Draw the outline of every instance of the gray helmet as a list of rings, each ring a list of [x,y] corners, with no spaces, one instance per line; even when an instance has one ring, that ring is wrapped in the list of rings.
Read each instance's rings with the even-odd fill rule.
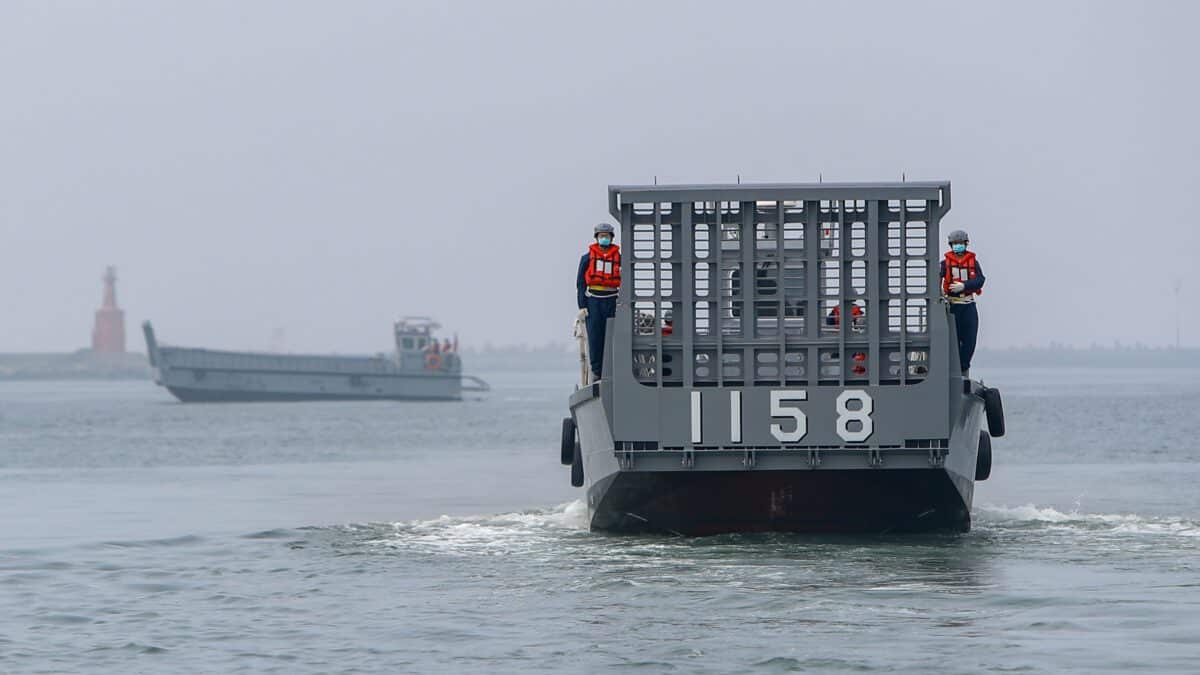
[[[598,223],[594,228],[594,235],[598,235],[602,233],[607,233],[611,235],[615,232],[614,228],[611,224],[607,223]]]
[[[948,241],[950,244],[959,243],[967,243],[969,240],[968,234],[963,230],[954,230],[948,234]]]

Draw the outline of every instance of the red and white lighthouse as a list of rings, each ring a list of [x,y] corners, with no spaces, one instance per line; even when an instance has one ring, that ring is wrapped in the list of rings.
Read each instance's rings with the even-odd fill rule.
[[[125,353],[125,343],[124,312],[117,305],[115,288],[116,276],[115,267],[108,266],[103,280],[105,285],[102,307],[96,311],[92,340],[92,348],[94,352],[107,353]]]

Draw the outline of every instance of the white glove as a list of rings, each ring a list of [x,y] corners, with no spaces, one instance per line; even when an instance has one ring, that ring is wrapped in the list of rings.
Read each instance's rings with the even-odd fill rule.
[[[577,320],[586,320],[587,316],[588,316],[588,312],[587,308],[581,308],[577,316]]]
[[[960,293],[964,290],[965,286],[963,282],[952,282],[949,286],[950,291],[956,293]]]

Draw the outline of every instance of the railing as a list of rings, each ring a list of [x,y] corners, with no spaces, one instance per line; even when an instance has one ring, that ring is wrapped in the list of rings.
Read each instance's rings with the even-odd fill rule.
[[[610,335],[612,364],[606,362],[604,395],[613,441],[641,448],[698,450],[776,448],[860,448],[876,453],[882,447],[902,447],[910,439],[946,439],[952,422],[951,388],[940,380],[956,377],[951,325],[938,301],[939,224],[949,207],[949,183],[931,183],[645,186],[610,186],[610,212],[620,223],[623,285]]]
[[[573,336],[576,340],[579,348],[580,372],[579,387],[581,388],[590,384],[591,371],[590,364],[589,346],[585,320],[583,310],[577,316],[574,323],[573,332]]]
[[[860,186],[761,186],[780,193],[778,199],[766,199],[755,186],[709,186],[609,188],[620,195],[610,200],[622,222],[627,287],[621,297],[629,303],[632,326],[616,328],[632,332],[634,378],[644,386],[691,386],[870,383],[880,385],[916,384],[926,378],[930,340],[929,309],[937,297],[938,221],[949,205],[949,184],[879,184]],[[820,192],[840,189],[846,198],[837,199]]]

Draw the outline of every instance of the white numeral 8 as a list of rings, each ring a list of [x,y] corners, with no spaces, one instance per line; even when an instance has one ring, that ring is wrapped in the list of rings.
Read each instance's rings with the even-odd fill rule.
[[[837,433],[844,440],[848,442],[861,442],[866,440],[873,434],[873,422],[870,416],[873,409],[873,400],[864,390],[845,390],[836,398],[837,424]],[[848,409],[847,402],[855,399],[862,406],[857,410]],[[857,431],[851,431],[848,424],[853,421],[859,421],[862,427]]]

